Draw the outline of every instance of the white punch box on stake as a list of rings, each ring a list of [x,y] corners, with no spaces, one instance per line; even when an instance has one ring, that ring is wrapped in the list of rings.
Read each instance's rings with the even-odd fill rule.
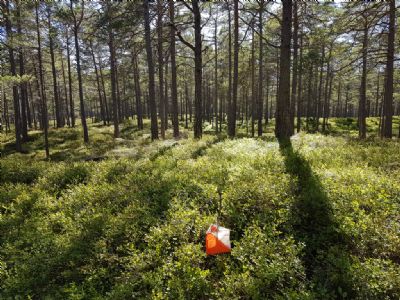
[[[206,236],[206,251],[207,255],[214,255],[224,253],[228,253],[231,251],[230,234],[230,230],[226,228],[213,224],[212,224],[207,231]]]

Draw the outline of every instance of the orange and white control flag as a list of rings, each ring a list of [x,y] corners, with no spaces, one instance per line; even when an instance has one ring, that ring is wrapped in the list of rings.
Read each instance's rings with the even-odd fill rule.
[[[207,255],[214,255],[224,253],[228,253],[231,251],[230,236],[230,230],[226,228],[213,224],[212,224],[207,231],[206,236],[206,251]]]

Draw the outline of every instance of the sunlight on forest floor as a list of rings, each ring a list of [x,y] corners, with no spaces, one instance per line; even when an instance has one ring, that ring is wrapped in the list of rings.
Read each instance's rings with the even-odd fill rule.
[[[400,141],[371,138],[364,141],[358,140],[351,121],[334,120],[332,124],[332,135],[299,133],[293,136],[289,145],[281,144],[270,134],[261,138],[240,138],[232,140],[210,134],[199,140],[188,138],[173,140],[171,131],[166,134],[169,139],[151,142],[150,137],[129,124],[121,129],[121,138],[113,139],[113,126],[89,125],[90,143],[82,146],[81,129],[50,130],[51,161],[44,161],[43,142],[39,132],[31,132],[31,142],[24,145],[27,154],[14,153],[11,139],[2,144],[0,169],[0,298],[22,297],[62,299],[193,298],[235,299],[246,298],[334,299],[338,298],[363,299],[395,299],[400,297]],[[218,208],[218,191],[222,191],[222,206],[220,224],[231,229],[232,253],[208,258],[204,251],[204,234],[216,217]],[[240,127],[239,134],[246,133],[246,127]]]

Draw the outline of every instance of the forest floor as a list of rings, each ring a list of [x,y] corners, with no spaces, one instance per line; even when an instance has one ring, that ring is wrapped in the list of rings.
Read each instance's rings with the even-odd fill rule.
[[[49,130],[51,161],[44,161],[43,140],[41,132],[31,132],[29,142],[24,145],[24,154],[14,153],[12,136],[1,134],[0,189],[0,298],[77,299],[128,299],[132,298],[177,299],[338,299],[400,299],[400,141],[376,139],[378,120],[370,117],[368,139],[362,141],[357,139],[356,119],[333,119],[327,135],[301,133],[292,137],[291,142],[280,145],[273,136],[273,124],[266,128],[267,134],[261,138],[246,138],[247,128],[242,126],[236,140],[213,135],[211,126],[207,127],[202,140],[192,140],[190,131],[183,131],[181,140],[174,140],[169,130],[166,140],[151,142],[148,131],[139,132],[130,120],[121,129],[121,138],[113,139],[113,127],[91,124],[89,129],[90,143],[83,146],[81,128]],[[219,224],[231,229],[232,253],[216,256],[205,256],[205,231],[216,219],[219,211]],[[223,201],[219,208],[220,193]]]

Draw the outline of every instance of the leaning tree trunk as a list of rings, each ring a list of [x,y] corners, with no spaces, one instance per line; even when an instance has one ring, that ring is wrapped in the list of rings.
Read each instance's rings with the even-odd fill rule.
[[[291,128],[290,99],[290,77],[291,39],[292,8],[292,0],[282,0],[283,8],[282,20],[281,35],[280,60],[280,68],[279,83],[277,107],[275,133],[277,138],[282,139],[286,139],[290,137],[291,133],[290,126]]]
[[[144,13],[145,35],[146,51],[147,55],[147,59],[149,78],[148,89],[149,87],[149,98],[148,100],[150,108],[151,120],[151,136],[152,140],[158,139],[158,133],[157,114],[155,98],[155,89],[154,70],[154,66],[152,49],[151,44],[150,20],[149,11],[149,0],[144,0]]]

